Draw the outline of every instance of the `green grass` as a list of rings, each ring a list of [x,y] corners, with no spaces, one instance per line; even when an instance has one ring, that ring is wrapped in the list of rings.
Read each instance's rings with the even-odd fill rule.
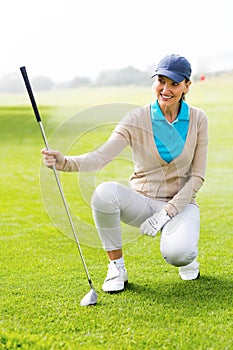
[[[197,281],[185,282],[178,278],[177,270],[163,261],[159,251],[159,238],[142,237],[130,227],[124,227],[125,238],[134,241],[124,246],[125,258],[130,278],[129,285],[124,294],[106,295],[100,289],[106,273],[107,261],[105,254],[100,248],[94,248],[92,244],[82,244],[83,253],[99,297],[96,307],[79,307],[80,300],[89,289],[75,244],[57,229],[48,216],[43,205],[40,191],[44,176],[41,172],[40,149],[44,146],[27,99],[24,95],[11,96],[2,95],[0,111],[1,175],[0,187],[1,193],[1,212],[0,235],[1,248],[0,271],[0,301],[1,305],[0,326],[0,349],[165,349],[193,349],[212,350],[233,349],[232,318],[233,314],[232,299],[232,164],[233,143],[232,138],[232,115],[233,107],[232,94],[233,82],[214,79],[201,83],[193,84],[188,101],[204,109],[209,115],[210,142],[208,168],[206,182],[199,194],[198,199],[201,209],[201,236],[199,246],[199,260],[201,264],[201,278]],[[59,128],[54,138],[53,133],[57,126],[76,112],[97,104],[115,102],[139,104],[150,102],[151,88],[112,88],[106,89],[100,88],[43,94],[37,94],[46,131],[52,141],[60,143]],[[62,179],[67,196],[74,212],[80,218],[81,238],[85,243],[84,235],[88,235],[86,221],[94,232],[88,201],[92,187],[90,174],[81,179],[88,198],[83,198],[78,191],[77,174],[63,174]],[[110,130],[110,125],[80,134],[80,130],[87,130],[94,121],[83,119],[79,125],[80,143],[75,138],[71,151],[84,152],[105,140]],[[123,161],[129,157],[127,153],[122,160],[118,159],[97,175],[97,182],[107,179],[127,177],[130,172],[130,164]]]

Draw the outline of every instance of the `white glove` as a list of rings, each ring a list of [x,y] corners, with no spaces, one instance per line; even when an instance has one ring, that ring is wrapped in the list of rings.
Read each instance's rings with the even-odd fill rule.
[[[154,237],[169,220],[171,220],[171,218],[163,208],[159,213],[156,213],[152,216],[147,219],[141,224],[140,229],[140,230],[142,234],[146,234]]]

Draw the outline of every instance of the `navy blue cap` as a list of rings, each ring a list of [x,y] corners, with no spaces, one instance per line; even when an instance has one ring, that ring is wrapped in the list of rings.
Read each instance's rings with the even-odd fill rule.
[[[166,56],[159,62],[154,74],[152,78],[155,76],[160,75],[167,77],[178,83],[184,80],[185,79],[190,79],[191,73],[192,72],[190,63],[188,61],[185,57],[179,55],[171,54],[173,55],[168,55]]]

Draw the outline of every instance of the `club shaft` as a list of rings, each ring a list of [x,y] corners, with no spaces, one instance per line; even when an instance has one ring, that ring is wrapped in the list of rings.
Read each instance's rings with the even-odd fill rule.
[[[84,258],[81,248],[76,231],[74,225],[65,196],[63,190],[58,173],[58,172],[55,166],[52,167],[55,177],[59,190],[65,209],[71,228],[75,239],[84,268],[88,279],[89,285],[90,283],[91,288],[93,288],[93,286],[88,269],[86,264]],[[40,129],[44,142],[45,145],[48,150],[50,149],[44,129],[42,122],[43,121],[38,122]]]
[[[64,193],[62,187],[58,173],[58,172],[55,166],[52,167],[62,200],[64,205],[67,216],[73,233],[79,253],[81,258],[82,263],[88,279],[89,284],[92,289],[94,289],[84,258],[78,238],[74,225]],[[40,127],[40,129],[44,142],[45,145],[48,150],[50,149],[44,129],[40,116],[39,112],[33,93],[29,79],[27,74],[26,67],[21,67],[20,70],[28,93],[31,103],[36,119]]]

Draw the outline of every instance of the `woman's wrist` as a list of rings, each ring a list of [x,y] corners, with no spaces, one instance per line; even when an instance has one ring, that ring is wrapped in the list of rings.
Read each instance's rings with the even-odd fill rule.
[[[68,158],[64,157],[64,162],[62,166],[61,171],[63,171],[64,170],[67,163],[67,159]]]

